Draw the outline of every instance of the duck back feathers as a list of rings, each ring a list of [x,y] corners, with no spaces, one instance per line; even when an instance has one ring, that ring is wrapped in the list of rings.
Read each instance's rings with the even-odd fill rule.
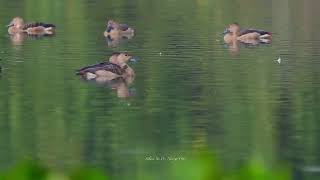
[[[267,31],[256,29],[245,29],[240,31],[239,36],[240,36],[251,33],[257,33],[261,35],[271,35],[271,33]]]
[[[100,70],[108,71],[118,75],[122,75],[125,71],[126,68],[121,68],[119,65],[108,62],[105,62],[101,63],[85,67],[81,69],[77,70],[76,74],[79,75],[83,75],[87,73],[93,73],[93,74]]]
[[[23,30],[26,30],[30,28],[40,27],[49,28],[55,28],[57,27],[53,24],[44,23],[40,22],[31,22],[33,23],[28,23],[24,25]]]
[[[130,27],[126,24],[119,24],[119,26],[120,30],[125,31],[127,31]]]

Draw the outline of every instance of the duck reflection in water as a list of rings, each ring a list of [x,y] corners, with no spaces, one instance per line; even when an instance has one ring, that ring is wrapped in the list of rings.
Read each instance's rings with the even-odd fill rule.
[[[29,35],[25,33],[14,33],[16,34],[11,34],[9,35],[11,42],[14,46],[18,46],[22,45],[25,40],[37,40],[47,37],[49,38],[55,36],[53,35],[45,35],[47,34],[41,35]]]
[[[97,77],[99,78],[89,80],[85,78],[82,79],[86,81],[86,82],[101,86],[105,87],[110,88],[115,91],[116,91],[117,97],[122,98],[126,98],[130,97],[135,96],[135,89],[129,86],[134,82],[134,77],[125,77],[127,78],[119,77],[111,80],[101,77]]]
[[[131,35],[115,36],[113,37],[109,35],[107,37],[106,35],[106,40],[109,47],[117,47],[124,43],[125,43],[130,40],[133,36]]]
[[[10,36],[10,39],[13,45],[17,46],[22,45],[26,37],[26,34],[22,33],[16,33],[8,36]]]

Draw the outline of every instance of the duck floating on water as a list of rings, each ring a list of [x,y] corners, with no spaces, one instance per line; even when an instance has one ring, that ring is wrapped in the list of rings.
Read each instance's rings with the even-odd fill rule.
[[[104,36],[109,38],[112,39],[119,39],[123,37],[128,38],[126,39],[131,39],[134,35],[134,29],[128,25],[126,24],[121,24],[112,20],[109,20],[107,24],[106,30],[104,32]]]
[[[225,30],[223,34],[224,34],[224,39],[225,43],[230,44],[235,41],[239,41],[246,44],[251,44],[255,45],[261,43],[270,43],[272,36],[270,32],[264,30],[252,29],[253,28],[247,29],[242,29],[238,23],[232,23],[234,24],[230,24]]]
[[[44,23],[40,22],[26,23],[24,21],[21,17],[16,17],[7,25],[8,29],[8,33],[12,35],[19,33],[26,33],[29,35],[50,35],[54,34],[56,26],[52,24]]]
[[[136,60],[131,56],[127,53],[120,53],[116,52],[118,53],[113,53],[108,62],[104,62],[97,64],[85,67],[81,69],[77,70],[77,75],[80,75],[88,80],[97,79],[101,80],[106,81],[114,79],[121,77],[124,78],[132,77],[136,76],[134,70],[127,64],[130,60],[131,61],[135,62]]]

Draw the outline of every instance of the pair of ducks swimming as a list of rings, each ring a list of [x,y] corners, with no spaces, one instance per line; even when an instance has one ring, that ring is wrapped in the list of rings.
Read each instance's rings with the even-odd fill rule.
[[[84,75],[88,78],[86,79],[104,77],[134,76],[134,72],[127,64],[128,60],[133,60],[131,56],[126,53],[116,53],[111,56],[109,62],[102,63],[95,65],[86,67],[78,71],[78,74]],[[254,29],[242,29],[238,23],[234,23],[229,25],[224,32],[224,39],[225,43],[229,44],[235,42],[240,42],[248,44],[265,43],[269,43],[272,37],[270,32],[262,30]],[[119,24],[113,21],[109,21],[108,24],[107,29],[104,33],[106,37],[109,36],[117,37],[120,36],[133,34],[134,30],[127,25],[123,24]]]
[[[108,61],[93,65],[88,66],[81,69],[77,70],[77,74],[83,77],[88,80],[94,79],[99,82],[103,81],[106,82],[114,79],[121,78],[125,80],[134,78],[135,74],[134,70],[128,65],[128,62],[136,62],[136,59],[132,57],[132,56],[125,52],[117,52],[112,54]],[[109,20],[105,31],[104,36],[111,39],[120,39],[123,37],[132,37],[134,34],[134,29],[127,25],[118,23],[112,20]]]
[[[11,22],[7,25],[9,34],[12,35],[19,33],[26,33],[29,35],[51,35],[55,33],[56,26],[53,24],[39,22],[25,23],[23,19],[20,17],[14,17]],[[124,36],[131,37],[134,35],[134,29],[125,24],[121,24],[116,22],[112,20],[108,20],[107,27],[104,33],[104,36],[107,37],[112,38],[116,38]]]

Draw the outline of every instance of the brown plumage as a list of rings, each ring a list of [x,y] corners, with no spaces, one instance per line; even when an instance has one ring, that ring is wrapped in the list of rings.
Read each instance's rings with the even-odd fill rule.
[[[240,25],[238,23],[234,23],[230,25],[229,25],[224,32],[224,41],[228,44],[232,42],[233,41],[238,41],[249,44],[252,44],[252,42],[260,42],[267,43],[271,41],[272,36],[270,32],[262,30],[254,29],[241,29]]]
[[[104,62],[102,63],[101,63],[85,67],[81,69],[77,70],[77,75],[83,75],[87,73],[90,73],[95,74],[96,72],[101,70],[108,71],[120,76],[123,74],[124,74],[126,68],[124,66],[123,68],[116,64],[108,62]]]
[[[106,29],[104,33],[105,37],[109,37],[111,39],[117,39],[123,37],[121,36],[125,36],[129,38],[129,39],[133,37],[134,35],[134,29],[128,25],[127,24],[123,24],[116,22],[112,20],[109,20],[107,24],[107,25]]]
[[[127,62],[132,61],[136,61],[127,53],[121,53],[115,52],[117,53],[113,53],[111,57],[109,58],[109,62],[104,62],[97,64],[88,66],[80,69],[76,71],[76,75],[81,75],[87,79],[95,79],[100,77],[104,77],[105,80],[110,80],[114,79],[118,77],[125,77],[134,76],[135,74],[132,68],[127,65]]]
[[[9,34],[26,33],[30,35],[50,35],[54,34],[54,33],[56,26],[52,24],[39,22],[28,23],[24,23],[24,20],[20,17],[15,17],[10,23],[8,26],[8,32]]]
[[[49,27],[53,28],[56,28],[56,26],[52,24],[50,24],[39,22],[31,22],[33,23],[28,23],[24,25],[22,29],[25,30],[29,29],[30,28],[38,27],[51,28]]]

